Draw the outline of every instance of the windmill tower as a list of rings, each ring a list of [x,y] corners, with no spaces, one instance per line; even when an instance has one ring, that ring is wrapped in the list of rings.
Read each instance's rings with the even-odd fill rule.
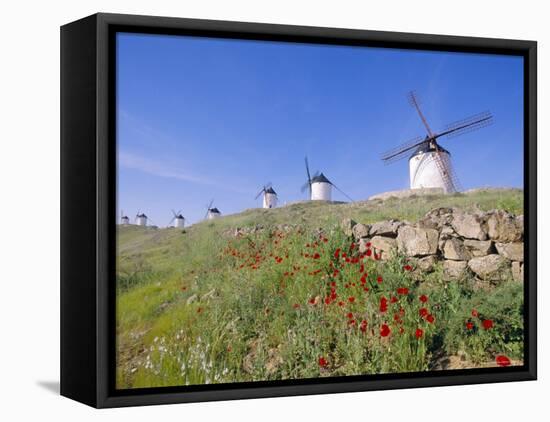
[[[128,216],[125,215],[123,211],[121,211],[120,224],[123,225],[128,225],[130,224],[130,220]]]
[[[263,186],[262,190],[256,195],[255,199],[259,199],[258,198],[263,192],[263,208],[274,208],[277,206],[278,198],[276,193],[272,187],[270,182]]]
[[[460,185],[450,159],[451,154],[436,141],[440,138],[457,136],[490,125],[494,119],[490,112],[484,112],[447,125],[444,130],[438,133],[433,132],[420,108],[417,96],[414,92],[410,92],[408,97],[411,104],[416,110],[427,132],[425,137],[420,136],[383,154],[382,159],[386,164],[392,163],[409,156],[410,189],[431,188],[441,188],[446,193],[452,193],[460,190]]]
[[[143,213],[138,212],[136,215],[135,222],[136,220],[136,225],[141,226],[147,226],[147,223],[148,217]]]
[[[310,200],[317,200],[332,201],[332,186],[341,193],[352,202],[354,201],[326,177],[324,174],[316,171],[312,178],[311,176],[307,157],[305,157],[305,165],[306,169],[307,179],[306,183],[301,187],[301,192],[303,192],[309,188]]]
[[[171,210],[173,214],[173,217],[168,224],[168,228],[169,227],[174,223],[173,227],[178,228],[183,228],[185,224],[185,219],[182,215],[180,209],[177,213],[173,210]]]
[[[221,217],[221,213],[216,207],[212,207],[214,201],[213,198],[208,206],[207,205],[207,210],[205,215],[205,219],[211,220],[216,218]]]

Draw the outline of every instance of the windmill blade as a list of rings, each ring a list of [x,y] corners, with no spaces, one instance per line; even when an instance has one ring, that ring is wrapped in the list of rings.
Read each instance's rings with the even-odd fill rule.
[[[354,202],[354,200],[348,195],[339,188],[333,183],[331,181],[331,185],[337,190],[341,193],[352,202]]]
[[[259,198],[260,195],[264,192],[265,192],[266,188],[264,186],[255,197],[254,200],[255,198],[255,200]]]
[[[494,122],[492,114],[488,111],[486,111],[452,123],[446,126],[445,130],[441,133],[436,135],[435,138],[444,137],[444,136],[453,137],[457,136],[477,130],[490,125]]]
[[[431,139],[426,139],[425,137],[419,136],[409,141],[382,154],[381,159],[387,164],[389,164],[399,160],[407,156],[410,150],[414,149],[425,143],[429,143]]]
[[[431,129],[428,124],[426,119],[420,108],[419,101],[417,97],[417,95],[415,91],[410,91],[408,94],[408,99],[410,103],[416,110],[430,137],[432,137],[433,133]]]
[[[432,155],[444,183],[446,193],[453,193],[459,191],[459,184],[458,179],[455,173],[450,160],[448,154],[444,153],[438,151]]]
[[[169,222],[167,225],[167,227],[170,227],[173,222],[176,218],[176,216],[174,216]]]
[[[207,207],[207,210],[210,210],[212,207],[214,200],[215,199],[212,199]]]
[[[445,154],[443,155],[442,156],[443,160],[446,164],[446,167],[448,171],[448,176],[452,185],[454,189],[452,192],[459,192],[463,190],[462,186],[455,170],[454,167],[451,157],[446,154]]]
[[[174,218],[175,218],[177,214],[175,212],[172,208],[171,211],[172,211]]]
[[[311,185],[309,181],[308,181],[302,185],[300,189],[301,193],[302,193],[309,187],[310,191],[311,189]]]
[[[311,179],[309,167],[308,160],[307,156],[305,156],[305,164],[306,168],[307,176],[308,183],[311,183]]]

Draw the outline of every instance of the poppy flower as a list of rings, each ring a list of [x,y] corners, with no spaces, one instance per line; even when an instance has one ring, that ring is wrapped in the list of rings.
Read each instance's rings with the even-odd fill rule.
[[[431,314],[429,314],[426,318],[426,319],[429,323],[433,323],[435,320],[434,316]]]
[[[331,297],[329,296],[327,296],[324,301],[326,305],[330,305],[331,301]]]
[[[417,330],[416,328],[415,336],[418,340],[419,339],[423,336],[423,330],[419,328]]]
[[[326,367],[328,364],[327,360],[323,357],[321,357],[323,356],[319,357],[318,362],[319,366],[322,367]]]
[[[360,280],[360,281],[362,285],[366,284],[367,277],[365,276],[367,275],[363,275]]]
[[[503,367],[510,366],[511,364],[511,362],[509,358],[503,355],[500,355],[496,356],[496,361],[497,365]]]
[[[408,265],[406,265],[403,267],[405,271],[412,271],[412,266],[407,264]]]
[[[474,328],[474,324],[471,322],[466,322],[466,327],[468,330],[472,330]]]
[[[348,300],[350,303],[354,303],[355,301],[355,297],[352,296],[348,298]]]
[[[420,296],[419,299],[422,303],[426,303],[428,301],[428,297],[427,296],[423,294],[423,295]]]
[[[420,316],[424,318],[425,317],[429,314],[428,310],[425,308],[421,308],[419,311]]]
[[[386,312],[388,308],[387,299],[384,297],[383,296],[380,300],[380,304],[379,309],[381,313],[385,313]]]
[[[392,303],[396,303],[398,301],[397,297],[393,296],[391,296],[390,301]]]
[[[301,306],[297,303],[296,302],[293,306],[294,309],[299,309],[300,307]]]
[[[404,287],[397,289],[397,293],[400,295],[407,295],[409,292],[408,288]]]
[[[334,253],[334,257],[338,259],[340,254],[341,249],[339,248],[337,248]]]
[[[370,257],[372,255],[372,251],[371,249],[367,249],[365,253],[367,257]]]
[[[361,264],[359,271],[361,273],[365,272],[364,271],[364,264]]]
[[[362,320],[360,324],[360,329],[362,332],[366,332],[367,326],[367,322],[366,320]]]
[[[471,313],[472,317],[478,317],[478,315],[479,315],[477,310],[475,309],[473,309]]]
[[[339,304],[337,305],[341,307],[345,305],[346,304],[342,301],[340,301],[337,303]]]
[[[316,303],[316,299],[317,298],[313,297],[309,299],[309,303],[312,305],[315,305]]]
[[[382,276],[378,276],[377,279],[377,281],[380,285],[383,281],[383,280]]]
[[[354,248],[356,247],[355,243],[352,242],[350,246],[350,250],[356,249]]]
[[[387,337],[390,333],[391,331],[388,325],[384,324],[383,324],[380,329],[380,335],[383,337]]]
[[[353,317],[353,313],[349,312],[347,315],[348,320],[349,319],[352,319]]]
[[[483,320],[482,324],[484,329],[487,330],[491,328],[493,328],[493,321],[489,319],[485,320]]]
[[[353,319],[348,321],[348,325],[354,326],[356,323],[357,322]]]
[[[320,258],[320,254],[319,253],[315,253],[313,256],[313,259],[318,259]]]

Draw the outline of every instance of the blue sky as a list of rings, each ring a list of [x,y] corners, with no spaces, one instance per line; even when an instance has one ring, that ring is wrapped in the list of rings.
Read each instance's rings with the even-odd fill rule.
[[[380,161],[380,153],[425,133],[422,123],[406,99],[407,92],[413,89],[418,93],[424,113],[433,130],[441,129],[447,124],[486,110],[493,112],[495,123],[491,126],[459,137],[441,140],[441,144],[450,151],[456,172],[464,189],[485,186],[523,187],[523,62],[519,57],[252,41],[157,35],[119,34],[117,41],[117,103],[118,209],[133,217],[138,211],[145,212],[156,225],[165,226],[171,218],[171,209],[181,210],[191,224],[202,219],[210,199],[226,215],[262,205],[254,197],[264,183],[271,181],[281,203],[305,199],[299,188],[305,181],[304,156],[308,155],[312,171],[319,170],[356,201],[380,192],[408,188],[408,166],[406,160],[386,166]],[[334,200],[346,200],[339,192],[334,192]]]

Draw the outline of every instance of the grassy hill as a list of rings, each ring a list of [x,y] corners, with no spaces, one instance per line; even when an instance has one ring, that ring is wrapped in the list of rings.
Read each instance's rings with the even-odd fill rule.
[[[396,257],[387,263],[375,262],[359,255],[351,241],[339,230],[339,222],[346,217],[365,224],[391,218],[414,221],[433,208],[449,206],[485,210],[500,208],[519,214],[523,213],[523,192],[519,190],[483,190],[464,194],[427,196],[340,204],[317,202],[302,202],[270,210],[254,209],[212,221],[201,222],[185,229],[158,229],[130,226],[118,227],[117,290],[117,385],[122,388],[194,384],[392,372],[422,371],[440,366],[442,357],[464,355],[461,365],[482,366],[494,361],[495,354],[504,353],[516,359],[521,359],[521,285],[510,281],[489,292],[474,292],[468,283],[443,283],[437,270],[420,282],[409,275],[404,257]],[[228,234],[236,227],[252,227],[260,224],[266,228],[256,233],[236,238]],[[472,329],[465,330],[464,323],[474,309],[479,313]],[[483,318],[494,321],[495,329],[487,330],[482,328]],[[273,229],[284,224],[293,225],[292,229],[285,231]],[[323,228],[324,236],[315,235],[316,228]],[[388,310],[382,312],[384,299],[388,301]],[[423,294],[429,299],[425,302],[418,300]]]

